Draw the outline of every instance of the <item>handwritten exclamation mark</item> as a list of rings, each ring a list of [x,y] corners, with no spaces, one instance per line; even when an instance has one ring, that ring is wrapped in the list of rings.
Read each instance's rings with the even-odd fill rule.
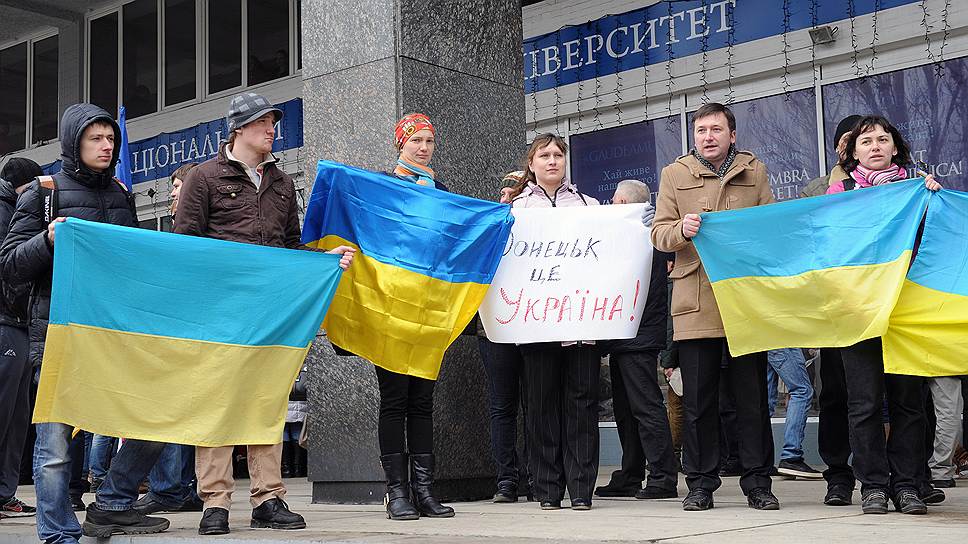
[[[635,292],[633,300],[633,314],[630,318],[630,321],[634,321],[634,308],[636,307],[638,294],[639,294],[640,282],[640,280],[636,280]]]

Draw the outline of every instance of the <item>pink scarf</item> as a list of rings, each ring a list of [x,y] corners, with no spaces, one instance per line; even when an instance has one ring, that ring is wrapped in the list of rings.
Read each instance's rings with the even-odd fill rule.
[[[866,168],[859,164],[856,167],[850,174],[857,184],[857,188],[876,186],[900,180],[907,179],[907,173],[905,169],[896,164],[892,163],[889,168],[882,170],[873,170]]]

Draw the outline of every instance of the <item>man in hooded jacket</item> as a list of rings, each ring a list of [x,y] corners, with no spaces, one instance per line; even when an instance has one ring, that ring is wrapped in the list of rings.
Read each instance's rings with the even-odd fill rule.
[[[54,189],[44,188],[39,181],[32,182],[20,196],[0,251],[0,271],[4,282],[32,284],[28,315],[29,357],[39,377],[49,319],[55,240],[55,224],[69,217],[137,228],[137,217],[127,191],[113,176],[119,153],[120,128],[109,113],[92,104],[76,104],[65,109],[60,126],[62,170],[53,176]],[[164,444],[140,440],[126,440],[97,493],[97,500],[88,507],[82,534],[89,536],[108,537],[112,534],[138,534],[161,532],[170,525],[166,519],[148,517],[132,509],[131,505],[138,497],[138,489],[159,456]],[[49,543],[77,543],[82,530],[69,502],[70,458],[68,450],[73,427],[60,423],[39,423],[34,452],[34,478],[37,497],[37,529],[39,538]],[[51,202],[57,205],[46,205],[44,196]]]

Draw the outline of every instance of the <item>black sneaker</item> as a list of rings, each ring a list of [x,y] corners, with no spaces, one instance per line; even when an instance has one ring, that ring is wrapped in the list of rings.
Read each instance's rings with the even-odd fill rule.
[[[290,511],[287,504],[282,499],[274,498],[264,502],[253,510],[250,525],[251,528],[264,528],[290,530],[299,529],[304,529],[306,525],[304,518],[298,514]]]
[[[939,504],[945,501],[946,496],[943,490],[935,488],[930,485],[925,485],[919,491],[919,495],[922,501],[927,505],[934,505]]]
[[[517,485],[514,481],[500,481],[497,486],[497,491],[493,498],[493,503],[512,503],[517,502],[518,498]]]
[[[925,504],[919,497],[917,491],[912,488],[902,488],[897,492],[893,498],[896,510],[904,514],[923,515],[927,513],[927,508]]]
[[[749,507],[758,510],[779,510],[780,506],[778,499],[772,493],[768,488],[754,488],[749,493],[747,497]]]
[[[132,504],[132,509],[147,515],[168,511],[174,511],[171,509],[165,505],[157,501],[151,499],[149,495],[145,495]]]
[[[852,498],[853,488],[845,484],[833,484],[828,487],[827,493],[824,499],[824,504],[828,506],[847,506],[852,504]]]
[[[572,510],[583,511],[587,511],[591,509],[591,499],[573,499],[570,506]]]
[[[678,494],[676,489],[665,489],[653,486],[647,486],[634,494],[636,499],[654,499],[677,498]]]
[[[888,511],[888,500],[887,491],[880,489],[875,489],[867,492],[862,495],[862,510],[864,514],[886,514]]]
[[[190,498],[184,502],[177,508],[172,511],[174,512],[202,512],[204,509],[204,503],[198,498]]]
[[[561,501],[540,501],[540,508],[543,510],[557,510],[561,509]]]
[[[597,487],[594,491],[594,496],[605,497],[634,497],[639,490],[642,489],[641,483],[620,485],[616,484],[614,481],[610,481],[607,485]]]
[[[5,517],[23,517],[34,516],[36,513],[36,508],[28,505],[24,503],[15,497],[13,497],[0,506],[0,512]]]
[[[83,501],[81,496],[70,496],[70,501],[71,507],[74,512],[80,512],[86,510],[87,506]]]
[[[694,489],[689,492],[682,502],[682,507],[684,511],[703,511],[708,510],[714,507],[713,495],[710,491],[703,489]]]
[[[211,535],[228,534],[230,531],[228,521],[228,510],[216,507],[212,507],[205,510],[200,521],[198,532],[201,535]]]
[[[91,503],[86,510],[86,515],[82,528],[84,536],[99,538],[107,538],[116,534],[150,534],[162,532],[169,527],[169,521],[163,518],[149,517],[133,509],[119,511],[101,510],[96,503]]]
[[[953,478],[949,479],[932,480],[931,485],[935,488],[952,488],[956,487],[956,481]]]
[[[801,459],[799,460],[781,460],[778,465],[777,470],[778,473],[785,476],[791,476],[804,479],[813,480],[818,480],[823,478],[822,473],[811,467]]]

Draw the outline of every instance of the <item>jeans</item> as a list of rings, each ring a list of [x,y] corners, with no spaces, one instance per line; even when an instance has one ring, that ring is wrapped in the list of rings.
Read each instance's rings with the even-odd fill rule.
[[[92,481],[103,481],[108,471],[110,465],[110,461],[116,451],[117,439],[112,437],[104,436],[94,434],[91,446],[89,468]]]
[[[802,446],[808,414],[814,392],[808,375],[804,358],[800,349],[787,348],[768,351],[767,379],[769,395],[769,409],[772,418],[777,401],[777,378],[781,379],[788,387],[790,395],[789,402],[787,407],[783,449],[780,456],[781,460],[794,461],[803,461]]]
[[[110,468],[103,482],[97,491],[97,507],[103,510],[122,511],[130,509],[133,502],[138,499],[140,484],[146,478],[159,457],[166,444],[158,442],[131,439],[127,439],[113,460]]]
[[[479,337],[479,346],[484,367],[488,378],[490,435],[493,456],[497,470],[497,482],[511,482],[517,487],[522,472],[527,472],[517,452],[518,419],[519,403],[521,408],[522,415],[526,417],[524,398],[522,391],[524,372],[524,363],[518,345],[492,343],[487,338]]]
[[[49,544],[62,543],[77,543],[82,533],[80,525],[72,509],[68,491],[71,478],[71,463],[69,448],[73,427],[59,423],[37,423],[36,428],[36,438],[34,451],[33,474],[37,499],[37,531],[39,538]]]
[[[174,444],[166,444],[149,475],[150,490],[148,494],[149,499],[172,509],[177,508],[189,501],[198,499],[195,487],[195,450],[193,446]]]

